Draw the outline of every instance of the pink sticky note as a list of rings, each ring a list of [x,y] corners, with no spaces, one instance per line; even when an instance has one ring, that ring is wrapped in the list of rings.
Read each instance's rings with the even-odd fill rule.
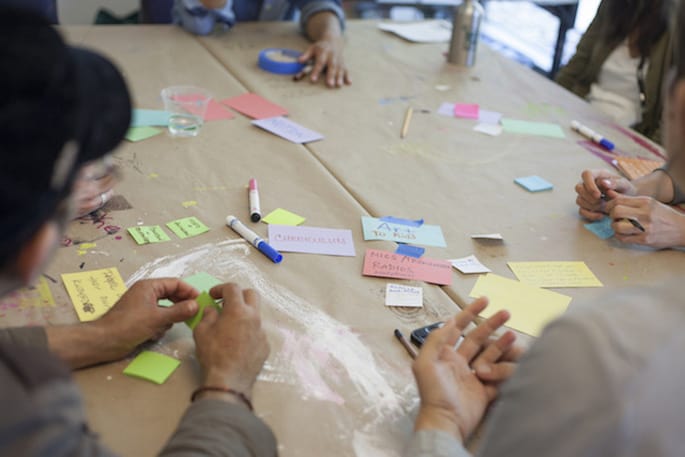
[[[226,119],[230,119],[234,118],[234,115],[220,103],[213,99],[209,103],[204,118],[205,121],[210,121]]]
[[[415,258],[401,255],[379,250],[367,249],[365,255],[363,267],[363,275],[372,276],[406,279],[421,280],[431,283],[443,285],[447,285],[451,284],[452,278],[452,271],[450,263],[444,260],[425,258]]]
[[[479,104],[462,104],[458,103],[454,105],[454,115],[460,118],[475,119],[479,119]]]
[[[319,254],[342,256],[355,256],[354,244],[351,230],[345,229],[335,229],[301,226],[292,226],[276,225],[270,224],[268,227],[269,243],[274,249],[285,252],[295,252]]]
[[[248,93],[239,96],[221,100],[222,103],[237,111],[254,119],[262,119],[287,115],[288,113],[286,109],[269,101],[258,95],[252,93]]]

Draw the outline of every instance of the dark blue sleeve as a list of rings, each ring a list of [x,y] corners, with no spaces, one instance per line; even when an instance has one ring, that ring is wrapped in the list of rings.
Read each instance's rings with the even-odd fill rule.
[[[4,0],[1,2],[3,7],[12,7],[34,11],[39,13],[46,17],[52,24],[58,24],[57,7],[56,0]]]

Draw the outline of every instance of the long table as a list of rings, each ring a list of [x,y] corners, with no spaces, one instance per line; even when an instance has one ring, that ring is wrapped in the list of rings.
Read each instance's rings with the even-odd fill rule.
[[[348,22],[346,54],[354,85],[337,91],[264,73],[255,66],[259,49],[272,46],[306,47],[294,24],[241,24],[223,35],[199,39],[169,26],[68,27],[70,40],[101,50],[121,66],[131,86],[137,108],[162,108],[158,92],[168,85],[188,83],[205,87],[221,98],[252,91],[286,107],[294,120],[325,135],[325,140],[304,146],[291,144],[249,125],[249,120],[239,115],[233,120],[206,123],[197,139],[173,139],[163,134],[139,143],[125,143],[114,157],[126,174],[116,191],[123,199],[91,219],[78,220],[69,227],[66,243],[46,272],[58,282],[48,282],[56,301],[55,306],[3,308],[0,317],[6,325],[67,323],[78,321],[58,275],[62,273],[116,266],[129,283],[147,277],[186,276],[203,271],[261,292],[263,321],[273,350],[255,388],[256,412],[275,430],[283,456],[318,455],[399,456],[410,433],[418,400],[407,355],[392,336],[392,328],[407,330],[450,317],[466,300],[475,278],[454,273],[453,286],[440,288],[423,283],[362,277],[363,251],[368,247],[391,250],[394,243],[362,241],[360,215],[421,218],[444,229],[448,249],[427,248],[427,257],[452,258],[474,253],[499,274],[513,277],[505,265],[508,260],[585,260],[606,286],[659,281],[681,264],[681,252],[638,250],[599,240],[585,230],[576,214],[573,187],[582,168],[602,166],[599,161],[577,146],[568,128],[566,141],[509,135],[491,139],[471,131],[472,122],[438,117],[434,112],[441,101],[475,102],[509,116],[559,122],[566,127],[573,116],[595,126],[604,119],[586,104],[533,73],[481,47],[476,68],[466,70],[446,65],[441,45],[411,45],[377,30],[374,22]],[[199,378],[191,331],[179,324],[150,349],[182,359],[181,366],[162,387],[122,375],[127,360],[79,371],[74,374],[84,393],[91,426],[113,450],[128,456],[154,455],[171,434]],[[251,176],[259,179],[264,213],[279,206],[305,216],[309,226],[352,229],[358,255],[354,258],[290,254],[276,266],[225,227],[224,217],[231,212],[247,222],[246,183]],[[140,247],[124,232],[127,227],[162,224],[184,216],[196,216],[212,230],[197,237]],[[417,311],[384,307],[384,288],[389,281],[423,286],[425,306]],[[556,184],[553,193],[529,194],[513,185],[514,177],[537,173]],[[407,105],[432,111],[415,114],[406,139],[398,138]],[[498,231],[504,235],[504,244],[472,242],[469,233]],[[589,298],[595,290],[563,290],[575,298]],[[252,228],[266,236],[266,225],[259,223]],[[618,141],[625,150],[633,147],[622,137]],[[83,242],[97,245],[82,249]]]

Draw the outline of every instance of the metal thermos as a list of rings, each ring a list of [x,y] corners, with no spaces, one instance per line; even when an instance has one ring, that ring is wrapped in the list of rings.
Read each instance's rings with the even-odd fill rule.
[[[473,66],[475,62],[477,44],[481,20],[484,14],[484,10],[477,0],[465,0],[456,8],[453,23],[452,34],[448,58],[448,62],[455,64],[467,66]]]

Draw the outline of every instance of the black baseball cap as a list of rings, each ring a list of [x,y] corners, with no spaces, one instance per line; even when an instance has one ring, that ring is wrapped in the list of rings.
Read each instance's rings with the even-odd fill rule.
[[[83,164],[101,158],[117,147],[130,125],[131,101],[123,76],[109,60],[93,51],[66,45],[60,35],[41,15],[20,9],[0,8],[0,218],[0,266],[4,265],[38,229],[54,215],[57,208],[70,194],[75,176]]]

